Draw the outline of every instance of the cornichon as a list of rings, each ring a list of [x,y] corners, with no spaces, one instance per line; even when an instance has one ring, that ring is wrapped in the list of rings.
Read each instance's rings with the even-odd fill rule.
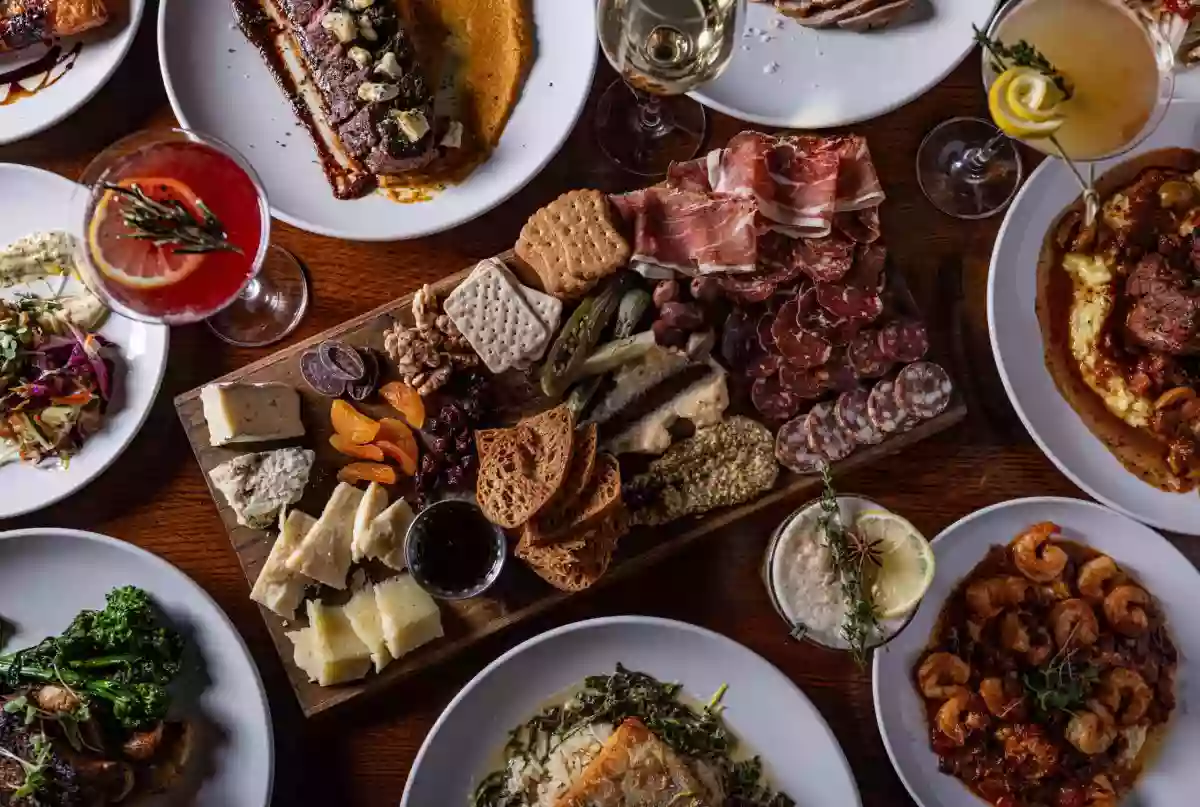
[[[598,347],[580,366],[578,374],[580,377],[602,375],[615,369],[624,364],[641,358],[655,346],[655,338],[652,331],[648,330],[641,333],[612,341]]]
[[[629,289],[622,297],[619,304],[614,327],[614,339],[619,340],[633,335],[637,326],[645,312],[649,307],[652,301],[652,295],[641,287]]]
[[[614,278],[597,294],[581,301],[551,347],[541,372],[541,387],[546,396],[557,400],[579,376],[579,369],[598,342],[604,330],[616,312],[622,297],[634,281],[633,273],[623,272]]]
[[[576,421],[580,421],[584,412],[603,384],[604,376],[595,376],[581,381],[572,388],[567,398],[566,404],[571,411]]]

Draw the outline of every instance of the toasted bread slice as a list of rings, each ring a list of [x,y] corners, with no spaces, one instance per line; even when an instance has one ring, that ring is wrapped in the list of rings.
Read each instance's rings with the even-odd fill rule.
[[[527,522],[523,529],[532,529],[536,536],[543,532],[537,525],[547,523],[560,523],[580,501],[590,488],[597,460],[598,435],[596,425],[590,423],[577,429],[574,438],[571,463],[563,483],[559,490],[534,519]]]
[[[629,518],[624,505],[618,504],[608,516],[586,529],[572,533],[568,540],[547,545],[535,544],[529,531],[523,531],[515,552],[535,573],[552,586],[562,591],[575,592],[588,588],[601,578],[609,566],[619,540],[628,530]]]
[[[572,505],[560,510],[543,512],[526,524],[525,531],[530,533],[532,541],[541,544],[570,539],[576,533],[588,529],[608,516],[613,508],[621,502],[621,481],[618,461],[611,454],[600,453],[587,488]]]
[[[542,509],[561,486],[570,463],[574,429],[573,416],[565,404],[522,421],[511,429],[491,430],[477,435],[477,444],[480,450],[477,495],[478,502],[486,517],[494,523],[505,528],[514,528],[526,522]]]

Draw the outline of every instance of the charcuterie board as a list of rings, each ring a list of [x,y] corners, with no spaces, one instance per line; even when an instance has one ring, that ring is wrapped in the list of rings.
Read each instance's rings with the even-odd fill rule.
[[[401,679],[440,663],[484,637],[550,609],[571,595],[554,589],[510,558],[503,582],[484,596],[440,603],[445,636],[390,664],[383,672],[356,683],[324,688],[312,682],[293,662],[293,647],[285,632],[296,627],[263,608],[263,615],[303,710],[309,716],[386,687]],[[329,399],[316,394],[303,382],[300,365],[301,356],[326,340],[337,339],[350,345],[383,351],[385,331],[395,322],[411,323],[410,294],[225,376],[217,382],[284,383],[300,391],[301,417],[309,430],[304,442],[316,452],[315,469],[299,508],[317,513],[337,482],[329,469],[346,461],[328,443],[333,432],[328,415]],[[751,502],[710,512],[702,517],[684,518],[652,531],[636,528],[623,538],[610,567],[597,584],[642,571],[698,539],[775,502],[812,495],[821,488],[820,476],[802,476],[784,471],[770,491]],[[244,526],[207,476],[213,468],[243,452],[236,448],[211,446],[198,388],[175,398],[176,408],[249,583],[254,584],[271,548],[273,535]],[[961,421],[967,412],[958,394],[944,412],[876,445],[866,446],[834,465],[834,474],[849,472],[900,451]],[[468,277],[468,270],[439,281],[431,290],[440,298]],[[385,417],[388,407],[379,400],[358,404],[367,415]],[[522,280],[530,276],[510,253],[500,256]]]

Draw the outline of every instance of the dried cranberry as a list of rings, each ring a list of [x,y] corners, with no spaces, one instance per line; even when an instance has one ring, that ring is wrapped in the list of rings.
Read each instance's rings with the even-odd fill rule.
[[[474,444],[473,434],[469,431],[465,431],[457,435],[455,442],[455,447],[458,452],[465,454],[470,452]]]
[[[432,438],[429,442],[431,451],[434,455],[443,456],[447,453],[451,445],[450,438],[441,436]]]
[[[427,421],[425,425],[425,430],[431,434],[438,435],[445,434],[448,430],[445,423],[440,419],[435,417]]]
[[[478,465],[478,460],[476,454],[467,454],[461,458],[459,464],[466,473],[471,473],[475,471]]]
[[[420,469],[423,473],[432,475],[437,473],[441,465],[439,459],[433,454],[428,453],[422,456]]]
[[[458,487],[462,485],[465,479],[465,472],[461,466],[453,466],[446,469],[443,475],[445,479],[446,483],[449,487]]]

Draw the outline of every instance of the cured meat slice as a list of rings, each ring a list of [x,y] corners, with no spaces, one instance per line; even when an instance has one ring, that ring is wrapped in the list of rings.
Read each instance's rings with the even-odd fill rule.
[[[869,390],[863,386],[854,390],[842,393],[837,400],[834,408],[835,418],[840,426],[852,434],[858,445],[874,445],[883,441],[885,434],[874,424],[869,415],[868,408]]]
[[[612,198],[624,217],[633,221],[634,241],[632,259],[676,270],[688,275],[705,274],[716,272],[754,272],[757,259],[757,239],[756,208],[751,199],[723,197],[660,186],[654,186]]]
[[[757,325],[757,335],[758,341],[763,350],[769,353],[778,353],[779,350],[772,332],[772,327],[775,321],[776,313],[768,312],[763,313],[759,318]]]
[[[847,135],[830,139],[836,142],[836,150],[840,160],[838,168],[836,210],[840,212],[870,209],[877,209],[885,197],[870,155],[866,138],[859,135]]]
[[[848,359],[847,351],[842,348],[836,348],[827,362],[815,371],[827,388],[842,392],[853,389],[858,386],[858,377]]]
[[[895,380],[893,395],[897,406],[906,409],[914,418],[925,419],[932,418],[942,413],[948,406],[953,396],[953,384],[947,372],[940,365],[930,362],[920,361],[908,365],[901,370]]]
[[[860,323],[854,320],[835,316],[821,306],[816,306],[815,310],[803,321],[804,326],[821,334],[834,346],[844,346],[850,343],[858,333],[860,329]]]
[[[822,456],[812,452],[808,446],[807,415],[790,420],[781,426],[776,435],[775,454],[777,461],[786,468],[796,473],[804,475],[820,473],[827,462]]]
[[[797,297],[793,297],[784,304],[776,315],[771,330],[777,350],[792,364],[802,368],[812,368],[822,365],[828,360],[832,350],[831,343],[818,332],[798,324],[799,301]]]
[[[768,353],[759,356],[750,362],[745,369],[746,375],[752,378],[758,379],[771,377],[778,373],[785,364],[784,358],[778,354]]]
[[[788,389],[783,387],[776,376],[755,380],[751,388],[751,400],[757,410],[769,421],[778,423],[785,421],[794,416],[800,408],[802,400]]]
[[[881,230],[878,208],[874,207],[855,211],[836,212],[833,219],[833,230],[840,233],[858,243],[872,243],[880,238]]]
[[[854,434],[839,425],[834,413],[834,404],[827,402],[821,402],[814,405],[806,417],[805,428],[809,450],[831,462],[839,461],[852,453],[856,446]]]
[[[828,389],[828,379],[817,370],[806,370],[784,363],[779,370],[780,384],[801,399],[814,400],[820,398]]]
[[[728,368],[735,371],[746,366],[759,352],[757,341],[756,322],[751,313],[743,309],[735,309],[725,321],[721,334],[720,352]]]
[[[667,183],[670,187],[682,190],[699,193],[708,193],[712,190],[709,179],[708,161],[708,155],[691,160],[671,163],[667,173]]]
[[[880,346],[880,334],[873,330],[865,330],[858,333],[850,342],[847,349],[847,354],[851,365],[859,376],[865,378],[874,378],[884,375],[893,364],[894,360],[883,352]]]
[[[734,302],[749,305],[764,302],[776,293],[778,285],[766,276],[756,274],[754,275],[739,275],[719,277],[717,279],[723,296]]]
[[[878,348],[883,355],[895,361],[912,362],[921,359],[927,351],[929,346],[927,330],[923,324],[914,320],[905,320],[888,323],[878,333]]]
[[[856,258],[850,272],[838,283],[817,283],[817,298],[821,306],[836,316],[860,322],[871,322],[883,313],[883,301],[880,293],[883,287],[883,271],[886,260],[886,249],[879,245],[865,245],[856,250]]]
[[[868,415],[875,426],[885,435],[906,431],[917,422],[897,399],[894,393],[894,383],[888,379],[876,383],[868,397]]]
[[[838,233],[833,233],[822,238],[803,238],[795,240],[791,258],[797,267],[815,282],[826,283],[840,281],[850,270],[854,261],[854,242]]]

